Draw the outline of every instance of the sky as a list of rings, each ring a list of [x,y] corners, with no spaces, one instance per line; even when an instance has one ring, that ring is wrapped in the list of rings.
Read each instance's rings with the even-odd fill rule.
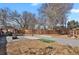
[[[16,10],[20,13],[24,12],[22,11],[27,11],[32,13],[38,15],[38,9],[40,8],[41,4],[33,3],[24,3],[26,4],[22,3],[0,3],[0,8],[9,8],[11,10]],[[70,11],[69,15],[68,16],[68,20],[74,20],[79,21],[79,3],[75,3],[73,6],[73,7]]]
[[[15,9],[18,13],[22,13],[24,11],[30,12],[34,14],[38,14],[38,9],[40,8],[41,4],[32,3],[34,4],[30,3],[0,3],[0,8],[9,8],[9,9],[14,11]]]
[[[77,3],[73,5],[73,8],[72,8],[70,13],[68,17],[69,20],[74,20],[79,21],[79,3]]]

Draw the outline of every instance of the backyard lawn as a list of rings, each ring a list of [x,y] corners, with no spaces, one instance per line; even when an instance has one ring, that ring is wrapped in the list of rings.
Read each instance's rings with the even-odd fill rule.
[[[26,55],[30,55],[28,54],[35,55],[46,55],[47,54],[48,55],[50,54],[59,55],[57,54],[61,55],[59,54],[65,55],[66,53],[66,55],[70,54],[74,55],[72,54],[77,54],[75,55],[79,54],[79,47],[73,47],[68,45],[64,45],[60,43],[47,41],[43,40],[44,41],[38,40],[30,40],[29,39],[25,40],[17,41],[13,42],[9,42],[7,45],[7,54],[14,55],[22,55],[20,54]]]

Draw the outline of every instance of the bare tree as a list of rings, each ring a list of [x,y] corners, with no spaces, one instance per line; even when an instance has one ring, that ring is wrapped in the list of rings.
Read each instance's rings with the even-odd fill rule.
[[[39,11],[41,15],[42,14],[44,17],[45,15],[47,19],[48,17],[48,23],[49,23],[54,26],[58,25],[56,24],[65,25],[66,24],[67,18],[67,14],[68,14],[70,9],[71,9],[73,4],[65,3],[45,3],[47,4],[42,4],[42,5]]]
[[[12,21],[16,22],[14,23],[20,26],[21,29],[23,27],[22,18],[20,14],[15,10],[16,11],[12,11],[10,15],[11,22]]]
[[[8,8],[4,8],[2,9],[1,7],[0,12],[0,22],[3,27],[7,28],[8,23],[7,22],[9,18],[9,9]]]
[[[26,11],[25,10],[22,14],[22,18],[24,26],[24,28],[28,29],[32,29],[33,28],[34,30],[34,27],[37,21],[36,20],[35,15]]]
[[[19,28],[32,29],[32,33],[34,28],[35,28],[35,23],[36,25],[37,21],[34,14],[30,13],[26,11],[25,11],[21,14],[20,15],[17,11],[13,11],[11,14],[10,19],[11,17],[11,20],[16,22],[16,24],[17,24],[21,27]]]
[[[20,15],[17,11],[13,11],[11,14],[11,18],[13,22],[14,21],[21,27],[19,28],[24,28],[29,29],[29,27],[33,25],[36,21],[36,20],[35,16],[31,13],[29,13],[26,11],[25,11],[21,14]]]

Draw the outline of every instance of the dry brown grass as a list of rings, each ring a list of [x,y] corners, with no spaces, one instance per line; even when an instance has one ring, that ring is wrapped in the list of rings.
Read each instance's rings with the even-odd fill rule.
[[[23,40],[21,41],[11,42],[7,44],[7,53],[10,54],[16,55],[20,54],[29,55],[44,55],[48,54],[46,55],[50,54],[54,54],[55,56],[55,54],[60,55],[68,55],[72,54],[70,55],[76,54],[74,55],[79,54],[79,48],[77,47],[66,46],[55,42],[51,43],[47,43],[37,40]],[[50,48],[51,47],[53,48]]]

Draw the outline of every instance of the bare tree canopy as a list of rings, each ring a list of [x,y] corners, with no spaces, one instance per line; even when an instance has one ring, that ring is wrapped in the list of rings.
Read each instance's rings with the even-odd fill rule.
[[[24,11],[22,15],[23,20],[24,24],[24,28],[28,28],[27,29],[35,26],[36,22],[37,22],[34,14],[30,13],[29,13],[26,11]]]
[[[6,27],[8,26],[22,28],[26,28],[27,29],[33,27],[33,29],[37,21],[35,15],[29,12],[25,11],[20,14],[15,10],[13,11],[7,8],[1,8],[0,11],[0,27],[8,28]]]
[[[9,9],[7,8],[1,8],[0,11],[0,24],[4,27],[8,26],[7,25],[7,21],[9,18]]]
[[[45,3],[47,4],[42,4],[42,5],[39,12],[40,12],[40,14],[47,17],[48,19],[47,18],[48,23],[53,24],[51,25],[56,26],[58,24],[62,25],[66,24],[67,18],[67,14],[69,13],[70,9],[72,9],[73,4],[67,3]]]
[[[21,14],[20,15],[17,11],[13,11],[11,14],[11,18],[13,22],[14,20],[20,27],[21,28],[26,28],[27,29],[32,26],[36,23],[36,19],[34,15],[35,14],[30,13],[26,11],[25,11]]]
[[[29,12],[25,11],[20,14],[21,13],[17,13],[19,12],[15,10],[16,11],[12,10],[14,11],[7,9],[9,8],[1,8],[0,11],[0,23],[5,27],[7,27],[9,25],[10,26],[14,26],[15,27],[16,26],[20,28],[33,29],[35,28],[35,25],[40,24],[42,24],[44,27],[49,26],[47,27],[52,27],[52,29],[54,25],[55,26],[59,24],[61,25],[65,25],[67,20],[67,16],[70,10],[71,9],[72,9],[73,4],[67,3],[45,3],[44,5],[43,3],[39,10],[40,15],[39,13],[39,19],[37,16],[38,20],[36,19],[35,15]]]

